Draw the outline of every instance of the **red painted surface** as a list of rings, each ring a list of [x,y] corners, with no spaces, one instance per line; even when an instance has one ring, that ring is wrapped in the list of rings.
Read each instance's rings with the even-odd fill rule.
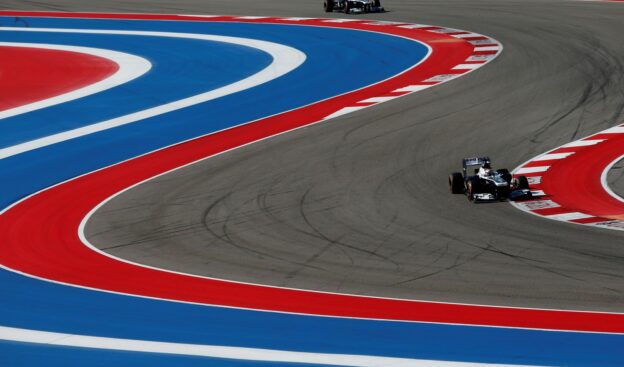
[[[13,47],[0,46],[0,111],[2,111],[46,99],[72,91],[100,81],[115,73],[119,68],[117,64],[110,60],[103,58],[76,52],[54,50],[35,48]]]
[[[567,148],[559,148],[551,153],[572,152],[575,153],[563,159],[530,163],[524,166],[550,165],[549,170],[541,174],[542,180],[540,188],[548,194],[547,198],[554,201],[561,206],[557,208],[533,211],[537,214],[547,215],[571,212],[580,212],[600,218],[598,219],[574,220],[580,223],[594,223],[611,219],[624,220],[624,202],[618,200],[606,192],[601,182],[601,176],[606,167],[612,162],[624,154],[624,134],[620,133],[599,134],[600,133],[584,140],[605,139],[603,142],[590,146]]]
[[[310,106],[170,147],[84,176],[44,191],[18,204],[0,216],[0,262],[9,268],[60,282],[131,294],[207,304],[311,314],[368,318],[533,328],[609,332],[624,332],[624,315],[595,313],[521,309],[483,306],[445,304],[429,302],[385,299],[284,289],[196,277],[137,266],[106,257],[86,247],[78,237],[78,225],[92,209],[107,198],[132,185],[178,167],[251,142],[313,123],[345,106],[352,106],[363,99],[390,94],[395,89],[420,82],[436,75],[449,73],[452,67],[463,62],[475,50],[471,44],[445,35],[388,26],[377,26],[358,23],[330,24],[308,20],[291,23],[366,29],[411,37],[429,44],[435,52],[419,67],[374,86]],[[48,13],[60,17],[81,17],[147,19],[190,19],[176,16],[82,14]],[[221,17],[194,19],[204,21],[234,19]],[[262,21],[288,23],[282,20],[271,19]],[[19,12],[30,17],[34,14]]]

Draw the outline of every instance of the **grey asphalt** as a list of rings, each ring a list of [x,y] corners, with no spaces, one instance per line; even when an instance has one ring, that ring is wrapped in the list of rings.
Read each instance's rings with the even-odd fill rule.
[[[624,233],[545,220],[517,210],[505,203],[474,205],[461,196],[450,195],[446,186],[447,174],[458,169],[462,156],[490,155],[498,167],[512,168],[539,153],[622,122],[624,103],[624,4],[572,1],[387,1],[388,13],[365,16],[371,18],[440,25],[482,33],[500,40],[505,48],[503,54],[491,64],[471,74],[441,86],[218,156],[159,178],[124,193],[100,209],[87,225],[87,238],[98,247],[114,255],[148,265],[207,276],[288,287],[392,297],[528,307],[624,311]],[[325,17],[320,1],[131,1],[4,1],[0,8],[226,14]]]

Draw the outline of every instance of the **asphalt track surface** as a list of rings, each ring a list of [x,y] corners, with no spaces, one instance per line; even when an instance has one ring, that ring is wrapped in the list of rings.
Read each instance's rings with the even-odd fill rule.
[[[139,186],[114,199],[94,216],[86,228],[90,241],[113,255],[156,267],[228,279],[299,288],[392,297],[515,306],[612,311],[624,311],[624,233],[548,221],[520,212],[506,204],[471,205],[462,197],[448,194],[446,176],[459,168],[461,156],[490,154],[496,166],[512,168],[544,151],[622,122],[624,64],[622,43],[624,8],[619,4],[560,1],[429,1],[386,1],[389,13],[365,16],[369,18],[431,24],[469,30],[496,38],[506,47],[497,60],[482,69],[441,86],[218,156]],[[319,3],[283,1],[261,2],[232,1],[210,2],[191,1],[91,2],[51,1],[47,2],[7,1],[0,8],[32,10],[158,12],[325,17]]]

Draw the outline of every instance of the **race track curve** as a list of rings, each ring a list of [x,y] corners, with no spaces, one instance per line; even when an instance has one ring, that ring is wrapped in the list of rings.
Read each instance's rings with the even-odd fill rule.
[[[570,1],[523,3],[507,1],[470,3],[387,3],[392,12],[370,18],[443,25],[488,34],[505,44],[505,52],[497,61],[469,76],[441,86],[215,157],[139,186],[119,196],[98,211],[87,225],[88,240],[114,256],[157,267],[206,276],[288,287],[401,298],[530,307],[623,312],[624,301],[622,234],[544,221],[503,204],[473,206],[447,193],[446,174],[457,169],[461,156],[489,154],[497,165],[514,167],[537,154],[620,122],[624,96],[620,89],[622,52],[618,37],[624,12],[617,4],[590,4]],[[290,2],[274,2],[266,8],[244,9],[234,2],[225,2],[209,9],[189,2],[150,7],[150,12],[223,13],[323,17],[316,3],[293,7]],[[100,4],[69,9],[59,1],[56,10],[138,10],[121,7],[102,9]],[[6,5],[7,9],[28,8],[30,2]]]
[[[622,6],[567,1],[524,3],[506,2],[449,3],[449,8],[434,4],[392,4],[393,11],[376,18],[444,25],[490,35],[506,47],[501,56],[493,63],[467,77],[318,126],[264,142],[198,164],[150,182],[114,198],[89,221],[86,235],[92,243],[116,256],[152,266],[220,278],[298,288],[404,298],[531,307],[613,311],[624,311],[623,234],[544,221],[520,212],[506,204],[470,206],[462,197],[447,195],[446,175],[459,169],[462,156],[490,155],[496,166],[514,168],[531,157],[621,122],[624,96],[620,85],[624,77],[620,38]],[[292,10],[300,16],[322,16],[314,6],[307,11]]]

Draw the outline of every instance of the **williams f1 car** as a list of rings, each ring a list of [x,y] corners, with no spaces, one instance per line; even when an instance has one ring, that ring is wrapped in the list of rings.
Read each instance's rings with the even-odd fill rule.
[[[324,0],[324,8],[326,12],[332,12],[335,10],[341,11],[347,14],[352,13],[384,12],[384,9],[381,5],[380,0]]]
[[[491,167],[491,162],[489,157],[474,157],[462,159],[462,172],[455,172],[449,175],[449,185],[451,193],[456,194],[465,194],[469,200],[474,202],[485,201],[520,200],[527,199],[532,196],[527,178],[524,176],[513,177],[507,169],[501,169],[493,170]],[[473,174],[469,171],[474,168]]]

